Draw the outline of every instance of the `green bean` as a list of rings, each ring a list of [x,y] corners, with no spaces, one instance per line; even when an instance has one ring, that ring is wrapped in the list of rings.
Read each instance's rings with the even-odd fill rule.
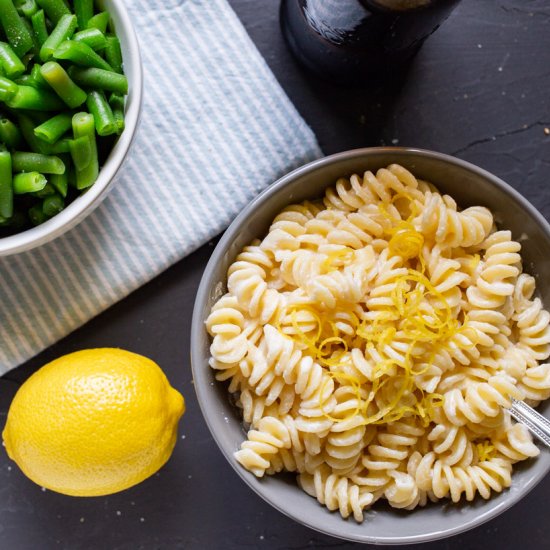
[[[99,29],[95,28],[89,28],[91,29],[86,29],[75,34],[71,39],[77,42],[82,42],[91,47],[95,51],[104,50],[107,44],[107,40],[105,36]]]
[[[70,15],[70,10],[66,5],[63,0],[37,0],[37,2],[42,9],[43,9],[50,20],[56,25],[63,15]]]
[[[62,43],[52,56],[57,59],[71,61],[77,65],[88,67],[95,67],[107,70],[112,70],[111,66],[91,48],[87,45],[81,42],[77,42],[70,40]]]
[[[19,86],[23,85],[28,86],[36,87],[36,83],[32,77],[31,75],[22,75],[15,80],[15,83]]]
[[[87,28],[98,28],[101,32],[105,33],[110,20],[109,12],[104,11],[97,14],[90,18],[87,24]]]
[[[44,155],[39,153],[21,152],[14,152],[12,155],[13,172],[39,172],[43,174],[63,174],[65,171],[65,166],[63,162],[59,157]]]
[[[52,148],[46,143],[37,138],[34,133],[35,125],[29,116],[18,112],[17,119],[21,132],[31,151],[37,152],[45,154],[49,154]]]
[[[13,175],[13,190],[14,194],[23,194],[35,192],[42,190],[46,186],[47,180],[43,175],[37,172],[27,172]]]
[[[57,94],[65,103],[69,107],[73,109],[83,104],[86,100],[87,96],[86,92],[76,85],[69,76],[63,67],[56,62],[49,61],[41,67],[41,73],[44,78]]]
[[[76,169],[81,171],[87,168],[93,160],[93,154],[92,147],[87,136],[70,141],[70,151],[72,160]]]
[[[28,216],[30,220],[33,225],[37,226],[47,221],[47,217],[44,213],[41,205],[36,204],[28,210]]]
[[[94,117],[88,113],[77,113],[73,118],[73,132],[76,141],[83,136],[89,139],[92,152],[92,159],[88,166],[82,170],[76,169],[76,186],[79,191],[91,186],[96,181],[99,171],[99,167],[94,122]]]
[[[72,115],[69,113],[60,113],[40,125],[34,129],[35,136],[49,144],[54,144],[66,133],[72,128]]]
[[[93,91],[89,93],[86,103],[89,111],[93,116],[96,130],[99,136],[105,136],[115,134],[117,131],[117,125],[112,110],[103,93],[97,91]]]
[[[63,198],[59,195],[55,194],[44,199],[42,206],[43,213],[49,218],[53,217],[64,209],[65,205]]]
[[[43,44],[40,50],[40,59],[45,62],[51,59],[54,53],[61,44],[72,37],[77,27],[77,20],[75,15],[63,15],[52,32]]]
[[[10,80],[0,76],[0,101],[4,102],[14,97],[18,90],[18,85]]]
[[[35,83],[35,86],[41,88],[45,89],[49,89],[49,86],[47,82],[43,77],[41,73],[41,64],[35,63],[31,70],[31,75]]]
[[[47,182],[43,189],[30,193],[33,197],[41,199],[51,196],[56,194],[56,191],[54,187],[48,182]]]
[[[0,64],[2,67],[5,75],[12,78],[22,75],[25,71],[25,66],[11,47],[7,44],[3,42],[0,42]]]
[[[16,54],[21,57],[27,53],[33,47],[33,43],[31,35],[17,11],[12,0],[0,0],[0,27],[3,28],[8,41]]]
[[[13,122],[6,118],[0,118],[0,142],[4,143],[5,146],[11,149],[17,148],[21,146],[23,138],[21,132],[17,126]]]
[[[89,20],[93,17],[94,13],[94,5],[93,0],[74,0],[74,11],[78,19],[78,25],[80,29],[86,29]]]
[[[0,151],[0,216],[7,219],[13,215],[13,199],[12,176],[12,159],[10,153],[6,151]]]
[[[49,182],[63,198],[66,198],[68,190],[68,170],[66,170],[64,174],[52,174],[49,178]]]
[[[107,61],[112,67],[115,72],[119,73],[123,73],[123,61],[120,43],[119,39],[115,36],[107,36],[106,41],[105,56]]]
[[[45,90],[34,88],[30,86],[18,86],[17,92],[11,99],[4,101],[8,106],[14,109],[18,109],[42,111],[59,111],[64,109],[65,107],[64,103],[54,94]]]
[[[46,25],[46,20],[45,15],[42,9],[32,16],[31,21],[32,27],[38,43],[41,47],[48,38],[48,31]]]
[[[102,69],[94,68],[82,68],[74,66],[69,68],[68,72],[72,79],[78,84],[84,87],[99,90],[109,91],[125,95],[128,93],[128,81],[125,75]]]
[[[63,138],[59,140],[50,147],[50,152],[53,154],[59,154],[70,153],[70,146],[71,138]]]
[[[20,14],[28,18],[32,17],[38,10],[38,6],[35,0],[17,0],[16,7]]]
[[[112,94],[109,99],[109,103],[113,111],[113,113],[117,127],[117,134],[120,135],[123,131],[125,127],[125,101],[123,96],[116,94]]]

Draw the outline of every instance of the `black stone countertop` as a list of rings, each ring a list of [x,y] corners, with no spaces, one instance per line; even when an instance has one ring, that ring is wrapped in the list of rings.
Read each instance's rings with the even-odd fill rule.
[[[294,104],[314,130],[326,154],[358,147],[391,144],[421,147],[453,154],[490,170],[520,191],[550,219],[550,137],[544,130],[550,126],[550,2],[546,0],[464,0],[440,30],[432,36],[415,59],[404,85],[393,89],[343,90],[305,74],[297,67],[284,45],[278,28],[278,2],[274,0],[231,0],[233,7]],[[350,548],[354,546],[303,528],[267,505],[240,480],[222,456],[206,428],[193,391],[189,361],[189,335],[191,312],[197,286],[214,243],[210,243],[24,366],[0,378],[0,414],[5,417],[10,402],[20,383],[42,364],[58,356],[81,348],[111,346],[126,348],[151,357],[165,369],[171,381],[186,397],[188,410],[180,426],[180,437],[172,459],[158,474],[131,490],[105,498],[76,499],[41,490],[21,474],[4,452],[0,452],[0,550],[99,549],[257,549]],[[463,550],[505,550],[525,547],[535,550],[550,548],[550,476],[520,503],[496,519],[476,529],[447,540],[424,545],[430,549]]]

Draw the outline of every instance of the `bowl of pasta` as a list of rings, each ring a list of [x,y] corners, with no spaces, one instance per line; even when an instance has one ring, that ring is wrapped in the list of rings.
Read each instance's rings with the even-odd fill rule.
[[[364,543],[395,544],[422,542],[455,535],[495,517],[525,496],[550,470],[550,453],[541,451],[524,426],[513,422],[508,411],[512,399],[524,400],[550,418],[550,326],[550,284],[542,277],[550,268],[550,227],[541,214],[505,182],[472,164],[439,153],[405,148],[368,148],[337,154],[311,163],[278,180],[245,208],[222,237],[207,267],[196,298],[191,343],[194,384],[205,419],[223,454],[244,481],[271,505],[301,523],[329,535]]]

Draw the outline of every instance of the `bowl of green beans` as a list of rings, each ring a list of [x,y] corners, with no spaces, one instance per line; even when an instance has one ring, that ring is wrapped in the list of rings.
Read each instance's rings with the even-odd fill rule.
[[[105,197],[130,148],[138,125],[142,95],[142,70],[138,41],[124,4],[117,0],[0,0],[0,256],[26,251],[52,240],[82,221]]]

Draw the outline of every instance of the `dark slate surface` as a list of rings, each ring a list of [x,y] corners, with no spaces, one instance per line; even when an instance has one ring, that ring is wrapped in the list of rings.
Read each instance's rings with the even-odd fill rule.
[[[550,219],[550,138],[543,130],[550,125],[550,3],[546,0],[465,0],[417,56],[404,84],[388,89],[374,87],[366,91],[343,90],[304,74],[294,63],[280,38],[276,0],[230,0],[233,6],[295,105],[315,131],[326,154],[356,147],[391,144],[423,147],[457,155],[494,172],[523,193]],[[41,490],[23,476],[2,451],[0,455],[0,549],[147,549],[166,548],[213,549],[260,548],[264,549],[347,548],[354,546],[316,533],[291,521],[263,502],[244,485],[221,456],[202,419],[192,388],[189,360],[189,332],[192,305],[200,277],[212,249],[212,242],[32,361],[0,379],[0,413],[4,417],[18,385],[39,366],[61,354],[88,347],[117,346],[145,354],[163,366],[173,384],[185,395],[188,408],[174,455],[163,471],[132,490],[105,498],[75,499]],[[536,550],[550,547],[549,477],[518,505],[491,522],[465,534],[443,541],[425,545],[431,549],[472,550],[531,548]]]

